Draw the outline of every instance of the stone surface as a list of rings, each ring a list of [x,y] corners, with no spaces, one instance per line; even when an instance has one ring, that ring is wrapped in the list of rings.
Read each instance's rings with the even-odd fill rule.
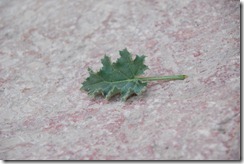
[[[80,1],[58,0],[24,0],[18,1],[0,0],[0,155],[0,159],[7,160],[30,160],[78,159],[99,160],[105,159],[128,160],[181,160],[185,159],[200,160],[240,160],[240,2],[235,0],[112,0],[84,0]],[[186,74],[190,77],[184,81],[158,82],[150,83],[147,90],[143,95],[131,97],[127,102],[122,102],[117,98],[107,101],[100,97],[93,99],[79,89],[82,83],[88,75],[87,66],[97,70],[101,67],[100,59],[106,54],[114,60],[119,57],[118,51],[126,48],[134,54],[142,54],[147,55],[146,62],[150,69],[146,71],[145,76],[181,74]]]

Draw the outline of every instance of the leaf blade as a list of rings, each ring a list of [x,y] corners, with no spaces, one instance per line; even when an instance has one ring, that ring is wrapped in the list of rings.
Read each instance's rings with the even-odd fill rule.
[[[116,94],[121,94],[121,100],[126,101],[128,97],[134,94],[138,95],[142,93],[146,89],[147,83],[140,80],[135,77],[143,73],[148,67],[142,63],[144,63],[145,56],[137,56],[133,61],[131,53],[130,54],[126,48],[120,52],[120,57],[115,63],[111,63],[110,59],[106,54],[101,61],[103,66],[99,72],[95,73],[89,68],[88,69],[90,75],[82,84],[82,89],[86,90],[90,94],[94,96],[100,94],[104,95],[106,99],[110,99],[112,97]]]

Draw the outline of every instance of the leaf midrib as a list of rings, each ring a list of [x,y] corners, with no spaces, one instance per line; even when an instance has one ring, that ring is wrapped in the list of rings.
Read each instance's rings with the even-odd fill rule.
[[[89,84],[89,86],[96,85],[102,83],[107,83],[112,84],[117,83],[130,82],[134,82],[138,80],[138,81],[141,79],[134,78],[133,79],[129,79],[117,81],[111,81],[111,82],[109,81],[105,81],[105,80],[97,83]]]

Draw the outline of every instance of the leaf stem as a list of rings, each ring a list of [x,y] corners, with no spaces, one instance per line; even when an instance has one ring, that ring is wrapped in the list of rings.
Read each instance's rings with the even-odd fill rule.
[[[183,80],[189,76],[186,75],[174,75],[170,76],[165,76],[151,77],[137,77],[134,79],[138,79],[144,81],[149,81],[164,80]]]

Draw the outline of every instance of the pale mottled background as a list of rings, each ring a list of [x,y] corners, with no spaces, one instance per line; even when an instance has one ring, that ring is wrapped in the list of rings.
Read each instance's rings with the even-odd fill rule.
[[[15,159],[21,160],[36,159],[118,159],[122,160],[127,159],[147,160],[154,159],[166,160],[201,159],[236,160],[240,159],[240,2],[235,0],[98,0],[20,0],[0,0],[0,7],[0,160]],[[108,101],[101,98],[91,99],[86,93],[79,90],[81,84],[88,75],[87,66],[97,70],[101,67],[100,60],[106,52],[114,61],[119,56],[117,52],[125,47],[134,54],[142,54],[147,55],[146,62],[150,69],[145,72],[148,76],[180,74],[186,74],[190,77],[183,81],[159,82],[151,82],[147,90],[143,95],[130,98],[127,102],[120,102],[118,98]]]

